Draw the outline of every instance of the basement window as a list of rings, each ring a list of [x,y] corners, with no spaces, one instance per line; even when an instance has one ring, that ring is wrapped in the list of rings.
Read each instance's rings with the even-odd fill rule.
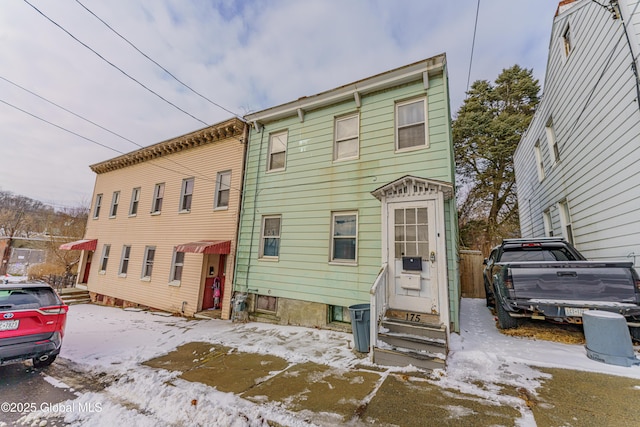
[[[277,313],[277,298],[272,296],[260,295],[256,295],[256,311],[261,312],[273,314]]]
[[[329,322],[347,323],[351,323],[350,314],[349,309],[346,307],[329,305]]]

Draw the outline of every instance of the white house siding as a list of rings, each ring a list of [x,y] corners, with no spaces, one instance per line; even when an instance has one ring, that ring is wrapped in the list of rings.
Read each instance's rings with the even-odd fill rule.
[[[632,57],[622,26],[622,20],[613,20],[610,12],[588,0],[582,0],[555,17],[551,37],[543,98],[528,130],[522,139],[515,153],[515,167],[522,235],[526,237],[544,236],[543,211],[550,210],[554,236],[562,235],[558,203],[565,200],[569,206],[575,244],[586,257],[592,259],[634,259],[626,256],[632,253],[640,255],[640,218],[637,213],[640,208],[640,170],[637,166],[640,156],[640,112],[636,95],[636,81],[631,67]],[[554,166],[547,141],[545,127],[551,116],[560,152],[560,161]],[[543,181],[539,182],[534,150],[537,140],[540,145],[545,174]],[[572,52],[565,58],[562,38],[567,22],[571,26]],[[638,13],[630,22],[623,9],[623,18],[633,33],[631,39],[637,41]],[[626,1],[624,6],[634,11],[638,1]]]
[[[235,137],[229,137],[207,144],[190,148],[137,164],[97,174],[85,238],[99,240],[93,258],[87,285],[88,290],[97,294],[163,310],[191,315],[202,307],[203,258],[208,255],[186,253],[180,286],[169,285],[174,246],[200,240],[231,240],[231,251],[226,260],[226,279],[223,306],[223,317],[229,318],[233,274],[236,233],[242,182],[244,147],[241,133]],[[231,170],[231,188],[228,209],[214,210],[214,202],[217,172]],[[190,212],[179,212],[183,178],[195,178]],[[146,246],[155,246],[156,250],[151,281],[141,280]],[[160,215],[151,214],[154,191],[156,183],[165,183],[163,203]],[[127,277],[118,276],[123,245],[132,246]],[[134,187],[141,187],[137,216],[128,216],[132,192]],[[120,191],[120,201],[116,218],[109,217],[113,191]],[[104,244],[112,245],[106,271],[99,272]],[[103,194],[99,219],[93,219],[96,194]],[[238,120],[235,125],[244,127],[243,123]],[[216,275],[219,263],[215,262]]]

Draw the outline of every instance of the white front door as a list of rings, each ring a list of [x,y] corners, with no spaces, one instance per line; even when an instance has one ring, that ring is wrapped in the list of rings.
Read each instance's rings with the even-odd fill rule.
[[[440,307],[438,293],[438,269],[439,260],[445,260],[445,254],[439,254],[437,247],[436,200],[434,200],[387,204],[388,232],[389,276],[389,308],[419,313],[440,314]]]

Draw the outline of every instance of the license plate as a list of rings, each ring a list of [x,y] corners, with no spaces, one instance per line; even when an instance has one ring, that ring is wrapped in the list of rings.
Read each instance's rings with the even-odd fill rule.
[[[19,320],[10,320],[6,321],[0,321],[0,331],[3,331],[14,330],[18,329],[19,324]]]
[[[566,307],[565,310],[565,315],[568,316],[573,316],[582,317],[583,313],[588,310],[585,308],[578,308]]]

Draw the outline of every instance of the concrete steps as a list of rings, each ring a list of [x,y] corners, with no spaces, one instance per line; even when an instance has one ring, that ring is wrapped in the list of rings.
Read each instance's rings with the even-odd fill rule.
[[[387,366],[406,366],[411,365],[425,370],[444,369],[448,351],[447,332],[445,327],[437,324],[421,322],[410,322],[401,320],[395,314],[393,318],[385,317],[379,326],[378,337],[378,344],[374,349],[374,363]]]
[[[90,303],[91,301],[88,291],[83,289],[75,288],[62,288],[58,293],[65,304],[70,305]]]

